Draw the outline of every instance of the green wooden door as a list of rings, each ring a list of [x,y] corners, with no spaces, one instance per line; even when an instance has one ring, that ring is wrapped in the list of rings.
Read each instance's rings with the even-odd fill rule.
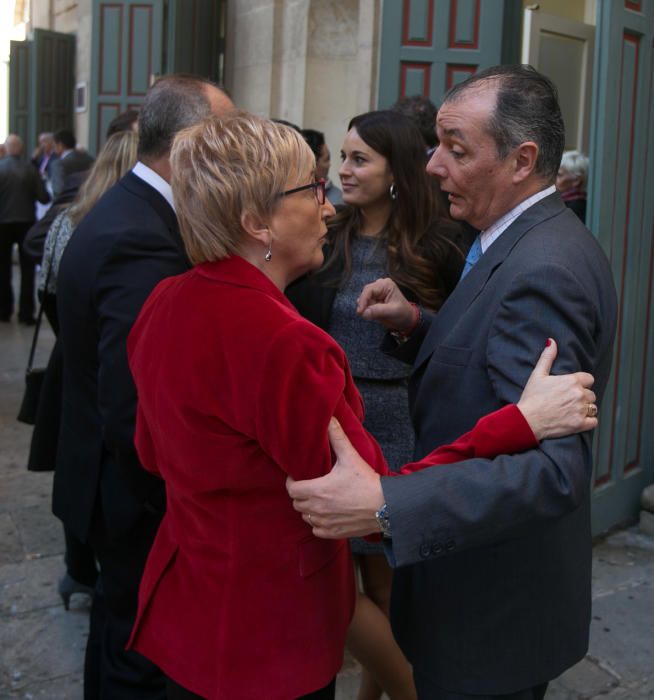
[[[224,63],[225,14],[225,3],[221,0],[169,0],[166,25],[167,29],[167,63],[165,67],[165,73],[182,72],[196,74],[219,83],[223,83]]]
[[[97,151],[103,146],[107,126],[114,117],[127,109],[139,107],[152,80],[162,72],[163,52],[163,22],[164,0],[125,0],[115,1],[93,0],[92,41],[93,47],[90,88],[90,126],[89,141],[90,149]]]
[[[378,99],[379,108],[388,108],[400,97],[420,94],[429,97],[438,105],[445,91],[479,69],[505,62],[517,62],[519,54],[519,42],[522,5],[518,0],[402,0],[384,2],[383,14]]]
[[[609,255],[619,296],[619,321],[612,378],[601,411],[600,429],[597,436],[593,527],[597,533],[637,515],[642,488],[654,480],[654,281],[654,197],[651,192],[654,174],[654,4],[645,0],[616,0],[597,4],[598,14],[590,156],[589,225]]]
[[[36,145],[39,132],[56,131],[63,128],[73,129],[73,93],[75,74],[75,36],[35,28],[30,39],[22,42],[11,42],[10,53],[10,130],[23,138],[28,154]]]
[[[31,41],[11,41],[10,46],[9,77],[9,131],[20,136],[25,144],[27,153],[31,152],[30,147],[33,130],[31,123],[30,100],[31,76]]]

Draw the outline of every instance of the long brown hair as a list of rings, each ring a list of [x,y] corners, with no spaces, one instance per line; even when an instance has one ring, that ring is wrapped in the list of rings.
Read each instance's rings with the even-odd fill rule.
[[[454,248],[462,255],[453,241],[461,229],[449,216],[442,201],[437,183],[425,172],[426,156],[424,143],[417,127],[403,115],[389,111],[373,111],[354,117],[348,126],[348,130],[355,128],[359,136],[368,146],[387,159],[393,175],[396,197],[392,201],[391,213],[383,234],[387,242],[387,273],[398,285],[415,296],[419,303],[432,310],[438,309],[446,296],[444,266]],[[333,254],[324,267],[325,277],[338,286],[351,276],[351,244],[361,227],[361,214],[358,208],[346,204],[328,223]],[[339,276],[335,269],[341,265],[344,272]],[[333,268],[334,277],[328,272]]]

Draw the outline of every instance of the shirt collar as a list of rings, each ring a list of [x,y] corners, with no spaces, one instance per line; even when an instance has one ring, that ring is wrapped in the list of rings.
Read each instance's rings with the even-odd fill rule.
[[[500,236],[510,225],[517,218],[528,209],[539,201],[552,194],[556,191],[555,185],[551,185],[529,197],[521,202],[486,229],[480,233],[480,239],[482,251],[484,254],[492,243],[496,241]]]
[[[139,160],[132,169],[132,173],[144,181],[161,194],[175,212],[173,196],[170,184],[163,179],[160,175]]]

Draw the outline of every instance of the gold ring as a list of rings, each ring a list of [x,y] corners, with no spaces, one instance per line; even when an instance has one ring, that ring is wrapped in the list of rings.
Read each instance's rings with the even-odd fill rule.
[[[587,417],[593,418],[597,416],[598,414],[598,409],[596,405],[591,403],[587,403],[586,411]]]

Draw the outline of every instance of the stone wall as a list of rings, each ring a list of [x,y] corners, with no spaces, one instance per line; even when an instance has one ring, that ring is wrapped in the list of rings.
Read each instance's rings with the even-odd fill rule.
[[[226,82],[238,106],[264,116],[286,119],[303,127],[324,131],[333,156],[337,155],[350,117],[375,107],[376,97],[381,0],[233,0],[228,6]],[[331,175],[337,181],[338,158],[334,157]]]

